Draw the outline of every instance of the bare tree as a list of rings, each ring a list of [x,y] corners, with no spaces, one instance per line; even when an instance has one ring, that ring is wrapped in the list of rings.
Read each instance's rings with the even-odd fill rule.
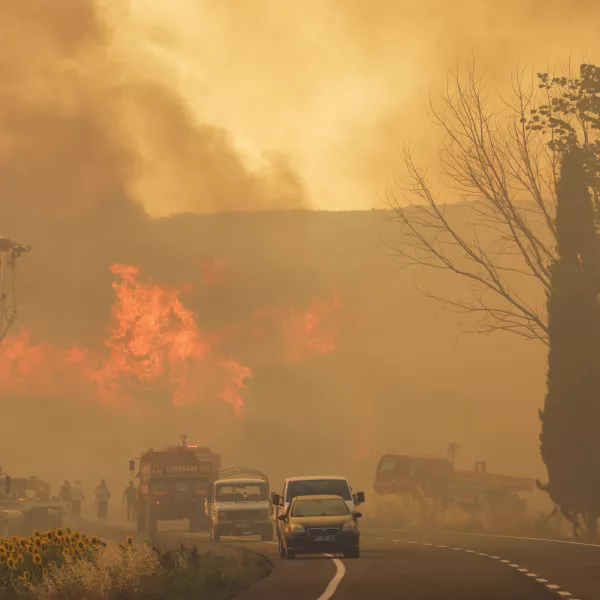
[[[549,92],[532,83],[526,85],[523,73],[514,76],[510,100],[498,96],[494,107],[485,86],[471,65],[463,79],[458,74],[449,76],[446,87],[441,95],[442,107],[438,109],[430,102],[431,117],[444,133],[440,157],[442,171],[441,186],[455,196],[440,198],[426,171],[417,167],[408,148],[403,153],[408,181],[396,181],[398,192],[388,194],[388,201],[401,225],[401,232],[393,246],[401,266],[419,266],[449,271],[466,281],[468,290],[468,298],[453,298],[426,291],[427,295],[458,311],[476,316],[475,331],[485,333],[500,330],[548,343],[548,328],[544,292],[550,289],[549,268],[555,257],[555,186],[558,158],[541,132],[531,125],[539,95]]]
[[[32,248],[17,243],[12,240],[0,236],[0,342],[4,339],[10,328],[15,322],[18,312],[16,300],[16,283],[15,279],[16,261],[23,252],[27,252]]]

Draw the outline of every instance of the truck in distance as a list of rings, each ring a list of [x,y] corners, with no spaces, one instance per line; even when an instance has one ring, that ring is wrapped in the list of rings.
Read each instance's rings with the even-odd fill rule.
[[[172,521],[188,519],[191,532],[206,529],[208,521],[203,509],[210,481],[220,470],[221,455],[214,453],[209,449],[188,444],[184,434],[177,445],[158,451],[151,449],[142,454],[139,459],[139,471],[135,476],[136,459],[130,460],[129,467],[133,476],[139,479],[136,504],[137,532],[157,533],[158,521]]]
[[[24,478],[13,478],[0,472],[0,475],[4,475],[4,484],[0,492],[0,538],[14,535],[25,536],[31,535],[35,530],[45,530],[61,527],[68,503],[50,498],[50,484],[34,477]]]
[[[219,543],[221,536],[242,535],[259,535],[263,541],[273,541],[273,531],[272,508],[269,493],[269,480],[262,472],[240,467],[232,467],[218,473],[214,479],[210,481],[205,507],[205,513],[209,521],[210,541]]]

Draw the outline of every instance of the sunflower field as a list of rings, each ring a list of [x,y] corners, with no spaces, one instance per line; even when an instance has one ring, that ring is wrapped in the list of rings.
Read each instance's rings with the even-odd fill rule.
[[[147,544],[136,545],[130,536],[124,543],[105,543],[95,536],[90,537],[67,529],[57,529],[22,538],[0,539],[0,600],[129,600],[153,600],[167,597],[174,600],[206,600],[230,598],[253,582],[267,575],[272,566],[269,560],[244,550],[227,556],[199,552],[196,548],[160,551]]]
[[[73,561],[81,561],[93,563],[99,551],[107,545],[96,537],[87,538],[87,536],[74,532],[69,529],[58,529],[45,532],[36,532],[30,537],[14,537],[10,539],[0,538],[0,590],[5,593],[9,591],[25,590],[43,582],[45,578],[51,578]]]

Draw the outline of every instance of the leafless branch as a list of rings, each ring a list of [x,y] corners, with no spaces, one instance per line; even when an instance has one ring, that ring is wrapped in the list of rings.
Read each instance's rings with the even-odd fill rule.
[[[418,266],[449,271],[467,281],[470,301],[457,300],[433,293],[426,295],[458,311],[475,315],[477,322],[476,331],[482,333],[502,330],[547,343],[547,317],[544,305],[535,299],[551,286],[549,268],[554,258],[555,234],[555,208],[554,187],[557,163],[538,134],[525,127],[525,120],[538,92],[533,84],[526,86],[523,72],[518,73],[513,80],[510,102],[498,95],[497,106],[492,107],[484,85],[477,77],[472,65],[463,80],[458,74],[449,76],[445,90],[441,95],[443,109],[439,110],[430,102],[431,118],[444,134],[440,155],[443,188],[454,193],[453,204],[440,200],[428,178],[427,172],[416,166],[409,149],[405,149],[403,156],[407,182],[396,181],[396,192],[386,196],[401,227],[394,248],[401,266]],[[524,293],[522,283],[529,281],[530,293]]]

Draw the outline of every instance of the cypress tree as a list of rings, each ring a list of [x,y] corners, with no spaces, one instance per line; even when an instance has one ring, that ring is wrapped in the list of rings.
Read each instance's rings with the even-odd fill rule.
[[[600,292],[600,249],[594,207],[587,182],[584,150],[573,146],[563,156],[560,175],[556,188],[557,199],[556,214],[557,258],[551,268],[551,289],[547,298],[550,348],[548,358],[547,391],[544,408],[540,413],[542,428],[540,439],[542,456],[548,471],[548,483],[544,488],[577,530],[578,515],[582,516],[591,536],[597,535],[597,519],[600,514],[600,312],[598,299]]]

